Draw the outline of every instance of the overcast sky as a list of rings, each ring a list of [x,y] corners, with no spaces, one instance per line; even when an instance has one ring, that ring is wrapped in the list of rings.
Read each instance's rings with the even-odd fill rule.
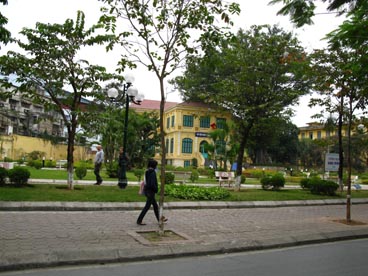
[[[83,10],[86,16],[86,25],[89,26],[95,23],[99,19],[101,2],[93,0],[9,0],[7,6],[0,5],[2,13],[8,18],[9,22],[6,26],[11,32],[13,36],[17,36],[22,27],[35,28],[35,22],[50,23],[64,23],[67,18],[75,19],[77,14],[77,10]],[[296,34],[299,39],[308,51],[326,46],[326,42],[321,40],[326,34],[336,28],[344,20],[334,15],[323,14],[316,16],[313,20],[315,24],[312,26],[307,26],[296,30],[289,21],[289,17],[279,16],[275,16],[281,5],[268,6],[269,0],[234,0],[241,4],[241,15],[233,18],[235,23],[234,32],[240,28],[247,29],[252,25],[265,24],[278,24],[286,30],[291,31]],[[160,100],[159,85],[154,73],[143,70],[137,70],[134,72],[135,78],[135,85],[140,91],[144,93],[146,99]],[[106,53],[101,47],[93,50],[94,51],[86,52],[82,58],[86,58],[92,63],[104,66],[112,71],[115,67],[120,55],[117,51]],[[309,122],[314,121],[309,117],[314,114],[316,110],[311,110],[307,105],[310,97],[302,97],[299,107],[295,107],[296,115],[292,121],[298,126],[304,126]],[[179,95],[176,92],[168,94],[167,101],[180,101]],[[9,45],[0,49],[0,55],[4,54],[14,46]],[[326,11],[322,5],[317,11],[323,13]],[[166,91],[170,92],[170,86]]]

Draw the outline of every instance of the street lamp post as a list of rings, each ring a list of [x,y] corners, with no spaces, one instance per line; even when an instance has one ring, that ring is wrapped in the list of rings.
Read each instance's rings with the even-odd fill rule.
[[[138,94],[138,90],[134,87],[133,88],[134,77],[130,75],[126,75],[125,78],[126,83],[123,85],[122,90],[118,90],[117,88],[113,87],[108,90],[107,93],[111,101],[116,103],[125,101],[125,118],[123,134],[123,149],[121,166],[119,174],[118,186],[122,189],[125,189],[128,183],[126,174],[127,168],[127,156],[126,152],[127,146],[128,117],[129,113],[129,103],[132,102],[137,105],[140,105],[144,98],[144,94]]]

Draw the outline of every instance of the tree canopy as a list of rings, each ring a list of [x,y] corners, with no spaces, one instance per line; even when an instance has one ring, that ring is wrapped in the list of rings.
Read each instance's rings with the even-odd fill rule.
[[[214,104],[232,113],[239,134],[240,148],[237,160],[238,166],[238,175],[240,175],[245,146],[251,130],[260,120],[277,116],[287,116],[291,112],[285,112],[285,108],[296,103],[300,96],[308,92],[308,78],[305,73],[308,63],[304,51],[299,42],[292,34],[284,31],[276,26],[253,26],[249,31],[239,30],[235,39],[225,39],[219,47],[213,48],[202,57],[189,59],[184,76],[176,78],[175,82],[180,88],[185,99],[202,101]]]
[[[68,18],[64,24],[53,24],[37,23],[35,29],[23,28],[21,34],[25,36],[28,41],[16,40],[19,47],[27,53],[25,55],[12,51],[0,57],[0,72],[5,76],[1,81],[4,86],[11,87],[16,81],[15,92],[19,91],[45,106],[49,110],[54,110],[61,114],[68,133],[68,151],[67,155],[68,165],[68,186],[73,189],[73,156],[75,135],[78,124],[84,117],[90,105],[82,105],[82,100],[87,97],[101,97],[99,81],[105,81],[118,76],[107,73],[104,67],[90,64],[87,60],[79,60],[78,55],[81,48],[97,44],[101,44],[110,40],[110,35],[94,35],[94,31],[102,27],[97,25],[85,30],[85,17],[82,12],[78,12],[76,21]]]

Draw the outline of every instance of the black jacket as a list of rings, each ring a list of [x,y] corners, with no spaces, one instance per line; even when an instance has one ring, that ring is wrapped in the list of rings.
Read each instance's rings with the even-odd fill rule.
[[[148,193],[157,193],[158,191],[158,184],[155,170],[151,168],[150,168],[146,170],[145,175],[145,192]]]

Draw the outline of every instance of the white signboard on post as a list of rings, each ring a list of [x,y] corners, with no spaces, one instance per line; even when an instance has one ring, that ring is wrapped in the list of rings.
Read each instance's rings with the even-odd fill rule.
[[[326,154],[325,163],[325,171],[338,171],[339,166],[340,162],[339,158],[339,154],[335,153],[328,153]]]

